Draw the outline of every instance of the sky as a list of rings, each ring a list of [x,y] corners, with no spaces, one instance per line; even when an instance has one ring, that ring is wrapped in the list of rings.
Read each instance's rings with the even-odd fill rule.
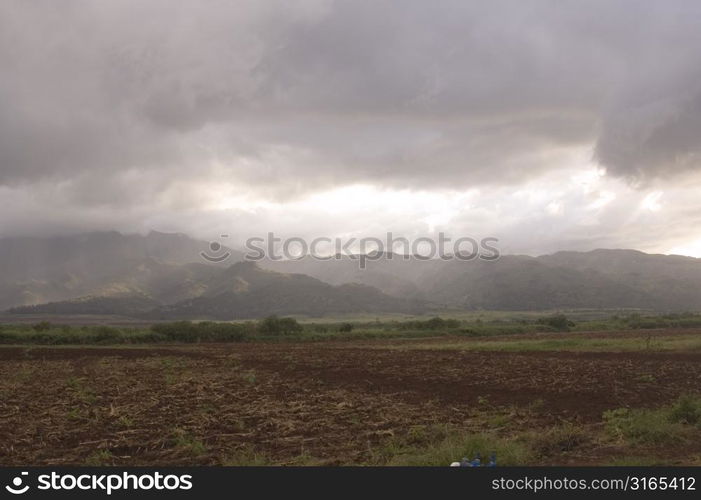
[[[346,1],[181,1],[173,0],[51,1],[4,0],[0,10],[0,237],[68,234],[99,230],[130,232],[175,231],[210,240],[224,233],[237,241],[271,232],[290,238],[381,236],[388,231],[411,238],[444,232],[454,236],[497,237],[503,253],[537,254],[598,248],[634,248],[650,252],[701,255],[701,2],[636,0]]]

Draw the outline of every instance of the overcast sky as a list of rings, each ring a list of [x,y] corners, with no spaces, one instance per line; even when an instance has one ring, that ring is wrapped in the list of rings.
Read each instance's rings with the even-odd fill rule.
[[[539,254],[561,250],[618,247],[701,256],[701,1],[387,1],[69,1],[3,0],[0,11],[0,236],[59,234],[111,229],[127,232],[180,231],[208,240],[224,232],[239,240],[271,231],[290,236],[375,236],[388,231],[412,237],[436,233],[499,237],[503,252]]]

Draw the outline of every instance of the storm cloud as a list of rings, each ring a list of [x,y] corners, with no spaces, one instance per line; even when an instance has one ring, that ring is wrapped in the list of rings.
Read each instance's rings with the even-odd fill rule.
[[[481,215],[488,206],[485,189],[516,210],[515,193],[554,178],[569,179],[582,170],[602,169],[621,200],[631,200],[626,213],[653,189],[672,190],[692,186],[701,162],[701,3],[690,1],[405,1],[90,1],[1,2],[0,12],[0,194],[13,206],[0,219],[5,233],[105,228],[143,230],[146,223],[191,232],[215,227],[225,216],[255,228],[266,220],[281,220],[269,203],[288,203],[300,213],[307,198],[353,185],[369,185],[379,193],[428,191],[443,194],[481,190],[482,204],[472,206]],[[562,237],[532,251],[587,241],[624,245],[641,242],[580,231],[569,234],[585,215],[564,183],[549,187],[548,216],[578,212],[563,225]],[[496,228],[516,237],[524,221],[503,222],[494,210],[480,221],[493,220]],[[674,214],[686,213],[696,221],[696,206],[677,206]],[[473,219],[461,210],[450,220],[459,225]],[[611,233],[624,234],[620,227],[605,226]],[[596,199],[601,190],[584,193]]]

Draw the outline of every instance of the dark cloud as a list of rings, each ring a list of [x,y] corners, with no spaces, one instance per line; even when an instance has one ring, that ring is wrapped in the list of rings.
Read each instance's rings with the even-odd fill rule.
[[[126,223],[121,207],[128,206],[140,214],[176,208],[191,210],[208,201],[194,186],[201,184],[230,185],[266,199],[295,199],[315,191],[356,183],[403,189],[465,189],[476,186],[520,185],[553,171],[570,168],[568,150],[587,150],[613,176],[634,180],[641,185],[699,169],[701,113],[701,4],[690,1],[445,1],[434,4],[423,1],[307,1],[182,2],[144,1],[1,2],[0,18],[0,185],[30,197],[49,192],[68,215],[85,208],[102,211],[94,220],[107,221],[112,208],[115,226]]]
[[[701,88],[696,94],[692,88],[698,85],[699,79],[689,80],[689,87],[661,97],[619,104],[604,120],[603,131],[597,143],[596,157],[603,164],[609,167],[612,174],[626,177],[636,182],[645,183],[660,177],[668,177],[683,171],[692,171],[701,169]]]

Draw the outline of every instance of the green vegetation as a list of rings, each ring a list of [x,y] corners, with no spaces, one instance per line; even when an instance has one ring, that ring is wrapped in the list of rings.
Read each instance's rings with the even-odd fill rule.
[[[185,430],[177,427],[173,432],[173,441],[175,446],[190,454],[195,455],[195,456],[204,454],[207,450],[205,445],[201,440],[197,439]]]
[[[411,466],[444,466],[464,458],[470,460],[479,454],[484,462],[488,461],[491,455],[495,454],[499,465],[524,465],[572,451],[592,440],[592,436],[582,427],[569,422],[564,423],[543,432],[527,431],[504,436],[493,431],[469,432],[449,426],[421,426],[411,429],[407,435],[400,438],[390,437],[382,446],[371,450],[371,464]]]
[[[576,324],[570,320],[563,313],[554,315],[538,319],[536,323],[548,326],[557,331],[568,331]]]
[[[272,465],[271,461],[266,456],[255,451],[254,447],[250,445],[246,445],[236,451],[230,455],[223,458],[222,461],[222,465],[227,466],[265,466]]]
[[[499,465],[519,465],[548,462],[552,457],[561,457],[565,454],[575,453],[592,446],[605,446],[613,444],[631,454],[612,460],[613,465],[662,465],[669,460],[649,455],[649,446],[669,446],[697,441],[701,430],[701,397],[688,395],[681,397],[670,405],[654,409],[615,409],[603,413],[604,426],[603,430],[598,426],[585,426],[567,421],[549,429],[537,431],[528,430],[505,435],[497,430],[477,432],[469,432],[448,426],[422,426],[411,429],[406,436],[389,438],[380,446],[371,450],[371,464],[412,466],[419,465],[443,466],[464,457],[471,459],[478,453],[485,461],[495,452]],[[634,454],[647,449],[647,456]]]
[[[441,346],[434,344],[432,348],[456,348],[476,350],[625,350],[698,349],[699,341],[693,338],[680,336],[648,337],[641,348],[641,339],[620,338],[595,339],[579,337],[575,333],[598,331],[642,331],[659,328],[672,329],[701,328],[701,314],[684,313],[645,316],[638,312],[624,315],[618,314],[603,316],[592,311],[562,313],[512,313],[482,312],[464,313],[458,318],[389,317],[351,321],[345,320],[324,322],[319,320],[310,321],[289,317],[270,316],[261,320],[232,322],[192,321],[160,322],[149,327],[79,326],[57,325],[44,320],[32,325],[0,325],[0,344],[91,345],[262,341],[278,342],[287,340],[304,341],[347,340],[437,337],[466,337],[485,338],[484,344],[477,341],[453,346],[448,342]],[[522,340],[500,344],[488,337],[542,333],[560,333],[563,337]]]
[[[635,337],[623,336],[619,338],[594,338],[573,334],[564,338],[536,338],[505,340],[477,340],[469,342],[448,340],[444,342],[416,343],[392,346],[382,346],[382,348],[399,349],[484,351],[522,352],[537,351],[566,351],[599,352],[648,351],[662,351],[697,350],[701,349],[701,335],[671,336],[660,336],[653,343],[649,337]],[[648,374],[642,377],[648,382],[654,381],[654,375]]]
[[[300,333],[302,328],[294,318],[278,318],[273,316],[258,322],[233,323],[205,321],[201,322],[182,321],[167,323],[157,323],[148,328],[129,328],[100,325],[74,327],[66,325],[56,325],[45,321],[32,325],[0,325],[0,344],[82,345],[139,344],[164,343],[233,342]]]
[[[302,327],[295,318],[287,317],[281,318],[275,315],[272,315],[262,320],[258,325],[258,330],[261,334],[274,336],[294,334],[302,332]]]
[[[659,466],[666,465],[664,461],[657,457],[643,456],[625,456],[614,459],[609,463],[603,465],[624,467],[622,466]]]
[[[583,427],[569,422],[565,422],[559,426],[540,432],[533,432],[526,434],[524,440],[528,442],[531,449],[537,456],[541,457],[550,456],[574,450],[591,439]]]
[[[152,343],[168,341],[166,337],[149,329],[141,328],[120,328],[108,326],[89,326],[73,327],[65,325],[56,325],[42,321],[41,327],[25,325],[0,325],[0,344],[32,344],[55,345],[96,345],[134,343]]]
[[[678,399],[674,405],[672,405],[669,411],[668,419],[673,422],[685,424],[701,426],[701,398],[696,397],[689,395],[684,395]]]
[[[86,459],[85,465],[90,466],[101,466],[110,465],[114,458],[113,454],[109,450],[105,449],[100,449],[95,452]]]
[[[253,330],[253,326],[249,324],[205,322],[195,323],[187,321],[179,321],[179,322],[155,324],[151,326],[151,331],[162,336],[167,340],[171,341],[192,343],[190,342],[235,342],[244,340]]]
[[[46,321],[40,321],[32,326],[32,329],[37,332],[41,332],[49,330],[52,326],[50,322]]]
[[[446,330],[453,330],[458,328],[462,325],[460,321],[453,319],[445,319],[436,316],[428,320],[422,321],[421,320],[407,321],[398,324],[398,328],[401,330],[427,330],[431,331]]]
[[[625,442],[632,444],[658,445],[684,442],[698,435],[697,430],[701,428],[701,397],[685,395],[681,397],[672,405],[656,409],[635,409],[621,408],[605,412],[603,416],[607,432]]]
[[[478,453],[484,460],[488,460],[491,454],[495,453],[500,465],[522,465],[528,463],[531,456],[531,451],[526,444],[514,439],[502,438],[490,433],[468,433],[452,430],[428,433],[425,441],[415,443],[416,439],[392,439],[378,450],[374,451],[373,462],[384,465],[409,466],[445,466],[464,457],[471,459]]]

